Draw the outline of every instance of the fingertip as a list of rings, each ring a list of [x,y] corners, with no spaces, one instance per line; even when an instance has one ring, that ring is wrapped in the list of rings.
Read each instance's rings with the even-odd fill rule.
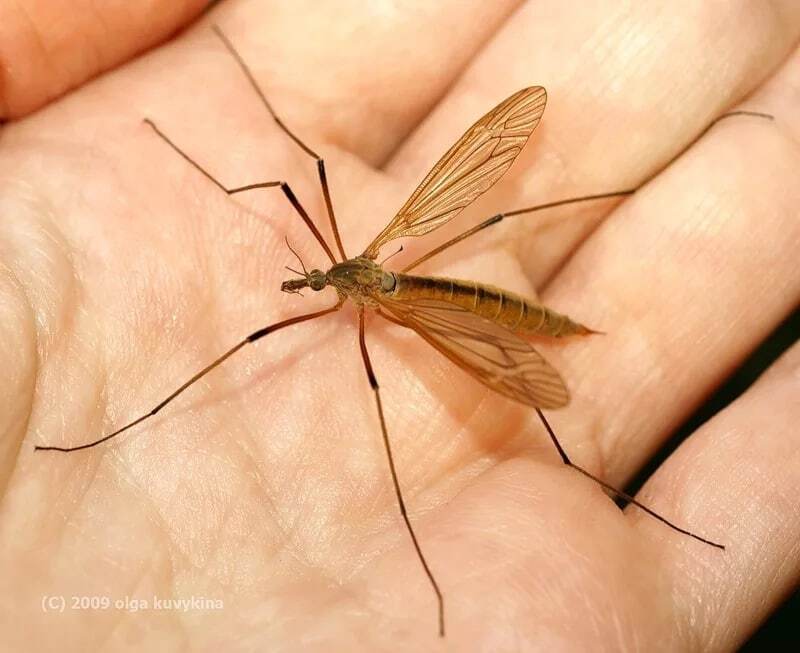
[[[162,41],[197,17],[208,4],[208,0],[155,0],[151,2],[119,3],[74,2],[70,3],[0,3],[0,119],[15,119],[26,115],[73,88]]]

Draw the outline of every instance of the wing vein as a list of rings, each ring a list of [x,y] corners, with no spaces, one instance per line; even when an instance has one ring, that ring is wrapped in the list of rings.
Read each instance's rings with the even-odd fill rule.
[[[444,300],[428,299],[396,301],[386,297],[381,297],[379,313],[388,319],[415,331],[426,341],[488,388],[524,404],[540,408],[554,408],[567,405],[569,397],[565,384],[558,373],[528,342],[501,326],[467,309]]]
[[[530,87],[517,92],[499,104],[468,129],[434,166],[391,221],[366,249],[364,255],[372,259],[376,258],[381,247],[394,238],[424,235],[449,221],[496,182],[512,164],[538,124],[546,104],[546,91],[541,87]]]

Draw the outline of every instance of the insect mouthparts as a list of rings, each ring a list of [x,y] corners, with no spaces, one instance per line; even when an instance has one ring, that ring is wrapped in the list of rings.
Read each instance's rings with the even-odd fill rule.
[[[281,292],[294,293],[298,293],[302,289],[309,285],[307,278],[302,278],[298,279],[292,279],[282,282],[281,287]]]

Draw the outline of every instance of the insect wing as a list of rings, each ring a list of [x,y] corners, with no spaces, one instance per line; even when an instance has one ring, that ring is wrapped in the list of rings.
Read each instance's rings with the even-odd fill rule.
[[[437,163],[393,219],[364,252],[364,256],[375,259],[380,249],[386,242],[401,237],[423,235],[447,222],[493,185],[511,165],[540,121],[546,102],[546,93],[543,87],[529,87],[519,91],[505,100],[477,121],[450,149]]]
[[[530,344],[510,331],[460,307],[441,300],[425,299],[412,302],[403,302],[381,299],[381,315],[400,325],[410,328],[452,361],[489,388],[521,403],[544,409],[559,408],[569,403],[569,393],[559,374]]]

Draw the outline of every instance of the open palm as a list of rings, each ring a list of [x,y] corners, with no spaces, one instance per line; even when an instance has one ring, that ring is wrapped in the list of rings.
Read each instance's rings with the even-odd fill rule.
[[[0,410],[0,559],[2,634],[10,650],[168,649],[299,650],[618,650],[627,649],[734,650],[799,579],[798,347],[793,348],[745,395],[692,436],[656,473],[638,497],[675,522],[728,546],[723,552],[678,534],[633,508],[621,513],[596,485],[562,465],[532,411],[487,391],[413,334],[368,314],[367,340],[381,387],[399,478],[420,542],[445,595],[448,637],[437,639],[435,602],[397,510],[370,388],[359,358],[353,307],[280,332],[240,351],[152,419],[101,446],[70,454],[32,451],[35,444],[76,446],[140,416],[242,337],[266,324],[335,304],[333,290],[304,297],[279,292],[295,247],[309,267],[326,267],[327,258],[277,188],[228,197],[166,146],[142,121],[146,116],[226,186],[287,179],[326,236],[325,209],[313,163],[276,127],[209,26],[217,22],[240,50],[281,117],[324,157],[347,254],[363,251],[439,156],[478,117],[516,89],[538,83],[548,88],[549,106],[529,145],[504,180],[445,228],[407,246],[386,268],[395,268],[492,213],[556,199],[633,187],[660,169],[716,116],[739,106],[775,114],[775,123],[742,116],[719,124],[631,198],[515,217],[424,265],[424,272],[481,280],[530,295],[606,334],[541,349],[570,385],[572,404],[549,417],[572,459],[618,487],[631,478],[713,388],[790,312],[800,299],[798,110],[800,13],[796,2],[663,7],[596,1],[572,14],[546,2],[444,2],[428,4],[228,2],[164,45],[31,113],[53,91],[80,80],[87,37],[109,68],[186,18],[155,2],[148,35],[107,46],[115,30],[60,41],[58,55],[80,63],[36,68],[25,84],[9,76],[2,105],[13,121],[0,132],[0,363],[5,371]],[[104,20],[133,35],[139,22],[109,12]],[[22,37],[4,58],[31,61]]]

